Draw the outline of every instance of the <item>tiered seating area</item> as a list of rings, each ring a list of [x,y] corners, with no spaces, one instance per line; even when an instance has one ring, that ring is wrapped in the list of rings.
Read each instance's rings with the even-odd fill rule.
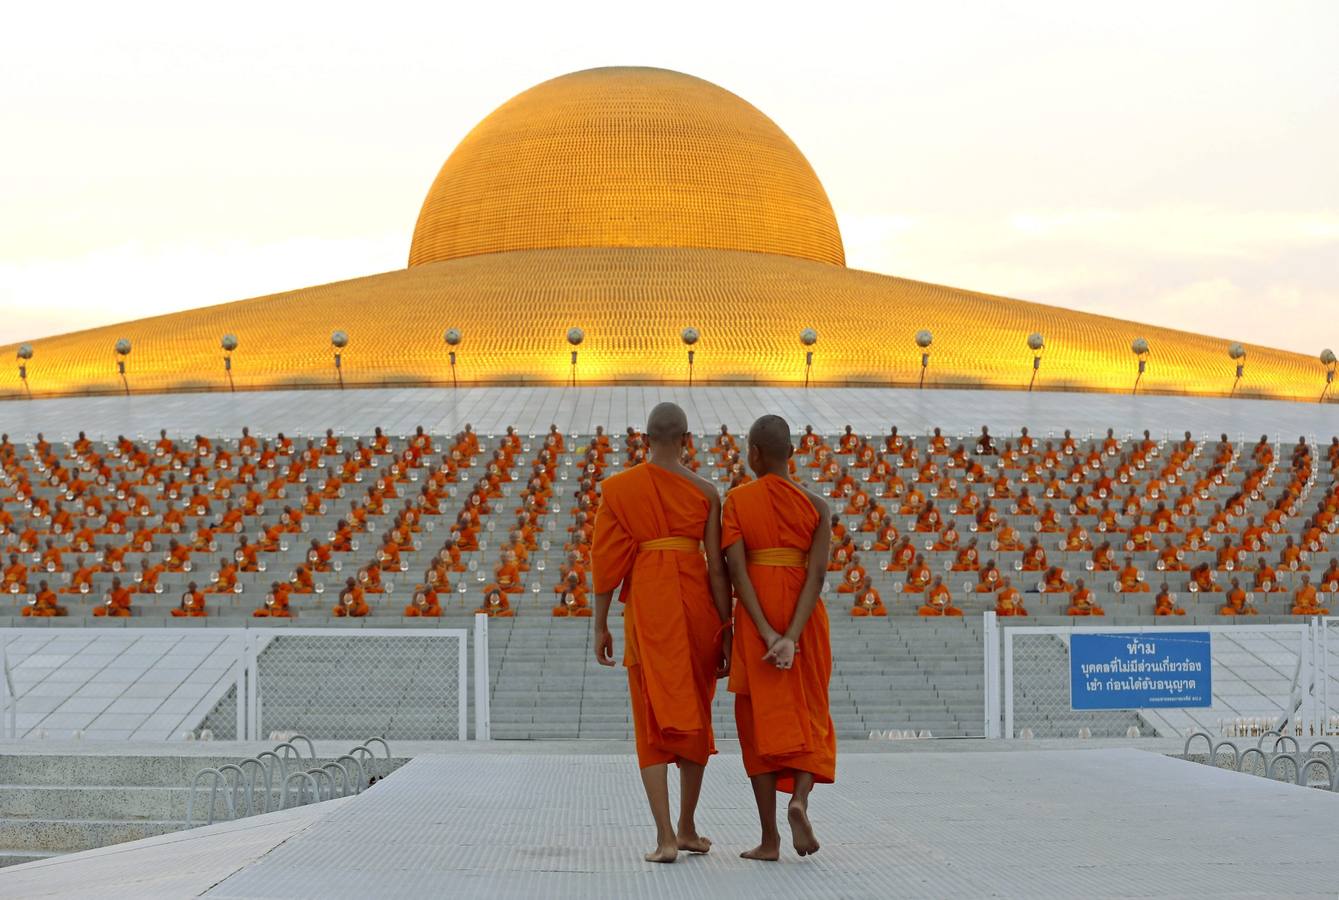
[[[3,590],[12,604],[7,624],[232,625],[461,626],[479,609],[490,614],[494,734],[499,737],[628,737],[630,728],[623,680],[593,666],[589,645],[588,548],[602,478],[640,461],[645,449],[638,435],[477,435],[467,427],[456,435],[340,435],[124,438],[111,442],[0,444],[3,467]],[[1080,607],[1116,623],[1151,622],[1159,610],[1180,621],[1234,621],[1223,608],[1267,619],[1323,610],[1339,586],[1332,551],[1339,499],[1339,446],[1102,435],[875,436],[802,434],[794,475],[827,497],[837,513],[826,601],[834,615],[833,716],[846,738],[888,728],[948,735],[980,733],[982,682],[980,611],[1026,612],[1003,622],[1053,621]],[[725,488],[745,478],[741,439],[700,435],[684,458]],[[722,737],[733,733],[729,701],[722,691],[716,723]]]

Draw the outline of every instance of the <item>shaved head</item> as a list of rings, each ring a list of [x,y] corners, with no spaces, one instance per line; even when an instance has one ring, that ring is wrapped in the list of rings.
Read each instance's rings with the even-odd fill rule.
[[[769,462],[785,462],[790,456],[792,448],[790,427],[786,421],[779,416],[769,414],[761,417],[754,422],[749,431],[748,438],[751,447],[757,448],[763,459]]]
[[[664,402],[655,406],[649,414],[646,427],[646,434],[652,444],[679,444],[688,430],[688,422],[685,412],[676,403]]]

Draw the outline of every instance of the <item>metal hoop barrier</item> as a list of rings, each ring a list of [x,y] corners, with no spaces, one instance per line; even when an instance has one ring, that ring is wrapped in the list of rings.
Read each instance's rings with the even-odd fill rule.
[[[1274,778],[1275,768],[1279,762],[1286,760],[1294,766],[1294,771],[1293,782],[1297,781],[1300,768],[1296,757],[1288,753],[1282,753],[1277,755],[1270,761],[1266,771],[1266,777],[1272,780],[1278,780]]]
[[[311,760],[316,758],[316,752],[312,740],[305,735],[301,734],[294,734],[289,737],[288,742],[290,745],[295,744],[296,741],[301,740],[306,743],[308,750],[308,756]]]
[[[1325,790],[1333,790],[1334,771],[1328,762],[1324,758],[1314,757],[1307,760],[1300,765],[1297,775],[1297,785],[1310,788],[1306,775],[1312,766],[1321,766],[1325,771]]]
[[[1339,769],[1336,765],[1335,754],[1335,749],[1330,742],[1323,740],[1319,740],[1312,743],[1308,749],[1307,753],[1309,757],[1316,755],[1318,747],[1324,747],[1328,753],[1330,765],[1332,770]]]
[[[302,799],[304,786],[310,786],[312,796],[314,801],[319,800],[319,788],[316,781],[308,772],[297,771],[288,775],[284,782],[281,797],[281,804],[280,809],[288,809],[289,783],[297,782],[297,786],[294,806],[304,805]]]
[[[1224,747],[1230,748],[1232,752],[1232,768],[1236,770],[1240,757],[1240,751],[1232,741],[1224,740],[1213,747],[1210,760],[1210,764],[1217,767],[1217,760],[1220,749]]]
[[[1273,730],[1269,730],[1261,734],[1257,741],[1257,747],[1262,749],[1264,738],[1272,736],[1277,737],[1281,736],[1281,732]]]
[[[1246,760],[1253,754],[1260,757],[1263,770],[1262,774],[1268,773],[1269,760],[1264,751],[1257,747],[1249,747],[1240,754],[1237,770],[1240,772],[1245,772]],[[1255,774],[1253,771],[1248,774]]]
[[[252,757],[241,761],[238,765],[251,773],[247,782],[246,800],[247,804],[247,815],[253,815],[259,813],[255,800],[257,775],[261,774],[264,778],[264,812],[268,812],[270,804],[271,776],[269,769],[258,757]],[[254,766],[254,768],[247,770],[248,765]]]
[[[350,781],[348,773],[343,766],[335,762],[331,762],[322,765],[320,768],[330,774],[332,787],[332,798],[333,800],[334,780],[333,773],[338,773],[339,777],[340,797],[346,797],[350,795]]]
[[[362,746],[370,748],[371,744],[375,742],[381,744],[384,750],[386,759],[391,759],[391,752],[387,741],[381,737],[373,737],[365,740]]]
[[[245,777],[245,772],[239,765],[228,763],[219,766],[217,770],[223,775],[225,786],[229,788],[230,798],[230,817],[234,819],[238,818],[238,812],[240,808],[239,797]],[[235,773],[235,777],[229,779],[228,773]]]
[[[347,759],[356,769],[356,780],[352,769],[348,773],[348,779],[353,782],[354,790],[354,794],[360,794],[366,784],[366,779],[362,765],[359,759],[349,754],[343,754],[334,761],[342,766]]]
[[[1273,751],[1277,753],[1280,752],[1280,746],[1286,742],[1292,742],[1292,750],[1284,752],[1300,753],[1300,745],[1296,738],[1288,735],[1282,735],[1276,738],[1273,747]]]
[[[212,768],[199,770],[193,778],[191,783],[185,822],[186,827],[192,827],[196,790],[202,778],[212,776],[213,780],[210,791],[209,808],[206,824],[214,824],[214,809],[219,784],[222,780],[226,785],[226,779],[218,769]],[[224,794],[230,805],[229,812],[231,817],[236,811],[231,808],[231,796]]]
[[[272,776],[270,767],[266,760],[273,759],[278,770],[279,776],[278,782],[282,784],[287,774],[285,759],[273,751],[266,750],[257,754],[255,758],[266,765],[266,783],[267,791],[272,791],[273,787]],[[268,812],[269,802],[267,798],[267,810]]]
[[[1189,757],[1190,748],[1193,741],[1197,738],[1203,738],[1209,750],[1210,756],[1212,759],[1214,747],[1212,737],[1207,732],[1197,731],[1187,737],[1184,743],[1183,750],[1183,756]]]
[[[323,799],[319,791],[319,787],[323,778],[328,786],[328,792],[324,799],[334,799],[334,780],[330,773],[320,768],[313,768],[308,770],[306,774],[312,776],[318,785],[317,802],[319,802]]]
[[[364,772],[363,785],[364,788],[368,786],[371,778],[376,776],[376,756],[365,746],[361,745],[350,750],[348,755],[361,754],[366,756],[367,760],[367,766]],[[362,755],[358,758],[361,769],[362,762]]]

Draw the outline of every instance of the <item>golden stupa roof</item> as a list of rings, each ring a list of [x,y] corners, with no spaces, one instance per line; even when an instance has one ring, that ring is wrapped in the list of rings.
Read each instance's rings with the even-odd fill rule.
[[[713,84],[685,74],[656,68],[618,67],[580,71],[547,81],[510,99],[473,129],[447,159],[428,193],[415,228],[409,258],[409,266],[479,254],[520,250],[584,247],[684,247],[773,253],[843,265],[844,252],[834,213],[819,180],[801,152],[771,120],[743,99]]]
[[[698,328],[694,373],[697,382],[797,384],[806,378],[801,330],[817,330],[811,379],[821,384],[912,385],[922,374],[917,330],[933,333],[926,385],[1026,388],[1034,369],[1028,334],[1045,336],[1038,388],[1129,392],[1138,370],[1131,342],[1144,337],[1151,351],[1140,391],[1221,395],[1234,388],[1235,367],[1226,340],[844,268],[840,235],[823,189],[802,155],[774,124],[746,102],[700,79],[656,69],[618,68],[575,73],[524,92],[484,120],[449,158],[432,186],[415,230],[408,269],[33,341],[28,385],[35,394],[225,389],[222,335],[237,336],[230,377],[239,389],[336,384],[332,331],[348,333],[340,374],[348,386],[452,383],[445,330],[460,329],[456,373],[461,383],[564,383],[571,375],[568,329],[584,329],[576,377],[585,383],[679,383],[689,375],[682,329]],[[1315,400],[1324,382],[1323,368],[1311,357],[1247,344],[1240,395]],[[23,393],[16,367],[0,368],[0,396]],[[117,374],[114,344],[123,337],[132,343],[124,383]]]

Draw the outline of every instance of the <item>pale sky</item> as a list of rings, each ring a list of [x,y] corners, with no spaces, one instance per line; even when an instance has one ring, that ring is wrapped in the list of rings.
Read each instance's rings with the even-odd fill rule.
[[[511,96],[549,77],[599,65],[657,65],[704,77],[751,101],[788,133],[813,164],[837,212],[850,266],[1312,353],[1339,342],[1339,2],[1318,2],[934,3],[539,3],[186,4],[130,2],[9,5],[0,39],[0,344],[403,267],[421,202],[442,162],[472,126]]]

